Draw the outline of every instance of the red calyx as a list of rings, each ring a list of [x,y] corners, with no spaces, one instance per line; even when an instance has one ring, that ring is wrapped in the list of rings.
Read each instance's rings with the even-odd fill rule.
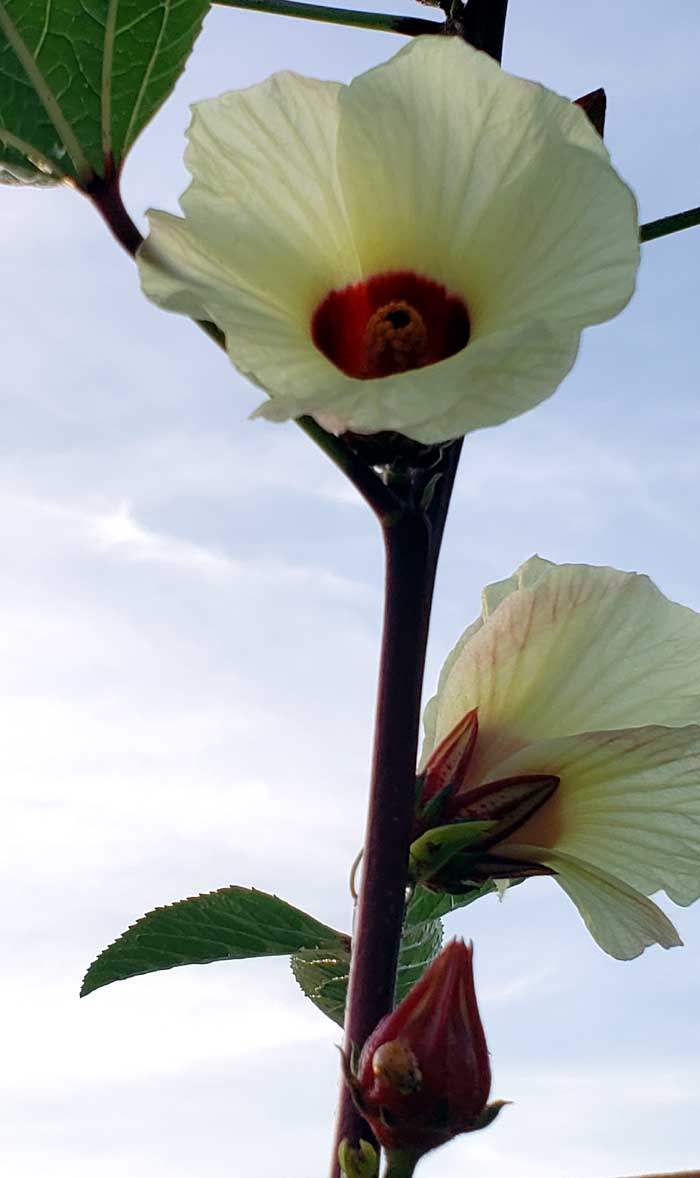
[[[410,1150],[420,1155],[463,1132],[483,1126],[490,1118],[484,1114],[491,1084],[489,1057],[474,988],[471,947],[456,939],[448,944],[399,1006],[382,1020],[364,1045],[355,1076],[347,1075],[357,1104],[381,1144],[388,1149]]]

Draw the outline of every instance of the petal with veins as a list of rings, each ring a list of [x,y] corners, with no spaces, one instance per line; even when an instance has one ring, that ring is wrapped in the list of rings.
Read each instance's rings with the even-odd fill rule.
[[[673,925],[657,905],[619,879],[570,856],[543,848],[529,847],[527,851],[536,853],[537,862],[545,862],[556,871],[555,880],[577,907],[590,933],[604,951],[618,960],[630,960],[638,956],[648,947],[657,943],[664,948],[678,947],[683,943]]]
[[[235,366],[270,395],[256,413],[277,421],[309,413],[333,432],[398,431],[425,443],[440,442],[521,414],[553,393],[574,362],[582,329],[616,315],[631,297],[640,256],[635,198],[610,165],[606,149],[578,107],[546,89],[503,72],[491,59],[457,39],[422,37],[347,87],[282,72],[262,84],[195,105],[186,159],[194,180],[181,200],[185,220],[151,213],[151,234],[138,254],[143,290],[158,305],[217,323]],[[389,279],[396,287],[389,302],[405,302],[414,282],[442,293],[429,304],[435,327],[421,311],[414,362],[380,371],[362,362],[349,367],[314,334],[315,315],[324,305],[337,309],[339,320],[324,321],[323,341],[343,340],[350,325],[359,361],[372,317],[354,324],[369,283]],[[449,326],[456,307],[461,307],[459,339]]]
[[[468,710],[478,706],[479,739],[471,766],[479,780],[508,754],[534,741],[581,732],[624,728],[649,724],[680,725],[700,719],[700,615],[667,599],[647,577],[606,568],[577,565],[551,565],[533,557],[512,578],[487,590],[485,612],[480,624],[470,627],[448,658],[441,675],[436,696],[426,709],[426,754]]]
[[[495,853],[517,858],[514,846],[534,845],[556,851],[616,877],[647,896],[663,889],[673,901],[686,906],[700,897],[700,726],[692,725],[681,728],[645,727],[621,731],[592,733],[531,744],[495,768],[495,776],[555,771],[560,778],[559,788],[548,802],[512,836],[492,849]]]

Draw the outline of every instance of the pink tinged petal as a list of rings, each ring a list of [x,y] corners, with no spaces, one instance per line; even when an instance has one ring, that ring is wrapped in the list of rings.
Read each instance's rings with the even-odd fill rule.
[[[657,944],[666,949],[683,945],[674,926],[658,906],[620,879],[571,856],[542,848],[512,846],[511,852],[527,853],[554,869],[556,881],[578,909],[591,935],[605,952],[619,960],[630,960],[637,957],[649,946]]]
[[[571,857],[648,895],[663,890],[675,902],[688,905],[700,897],[700,726],[692,725],[681,728],[647,727],[611,732],[594,732],[556,740],[536,742],[510,757],[499,769],[506,772],[557,771],[561,779],[558,791],[527,824],[495,847],[495,853],[519,858],[524,845],[532,845]]]
[[[537,740],[579,732],[623,728],[654,723],[675,726],[694,721],[700,714],[700,615],[667,599],[646,576],[583,565],[553,565],[534,557],[511,578],[485,590],[483,617],[466,631],[444,665],[436,696],[426,708],[426,756],[466,711],[478,706],[481,731],[471,770],[479,780],[492,775],[496,764],[518,748]]]

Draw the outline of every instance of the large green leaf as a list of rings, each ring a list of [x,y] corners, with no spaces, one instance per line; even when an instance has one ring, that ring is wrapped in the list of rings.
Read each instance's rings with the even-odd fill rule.
[[[430,891],[422,887],[416,887],[407,911],[397,971],[396,1000],[401,1001],[422,975],[441,947],[443,934],[441,917],[470,903],[494,889],[490,882],[466,895],[454,896]],[[292,954],[291,965],[295,977],[303,991],[320,1010],[341,1027],[343,1023],[350,966],[350,953],[347,947],[333,953],[308,951]]]
[[[232,886],[156,909],[141,918],[100,955],[88,970],[81,991],[83,996],[112,982],[138,975],[188,964],[201,964],[254,957],[290,954],[305,950],[343,953],[349,946],[349,938],[275,896],[256,890]]]
[[[0,181],[43,183],[68,178],[88,186],[93,176],[103,177],[119,167],[138,134],[169,94],[182,71],[209,6],[209,0],[0,0]]]

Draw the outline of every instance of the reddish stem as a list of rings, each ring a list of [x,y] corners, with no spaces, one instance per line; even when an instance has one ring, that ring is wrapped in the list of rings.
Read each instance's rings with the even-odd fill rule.
[[[381,1017],[392,1008],[404,908],[408,854],[413,817],[413,791],[420,716],[420,703],[436,556],[432,540],[432,527],[423,509],[408,509],[399,521],[383,528],[386,558],[385,601],[374,752],[361,885],[355,926],[345,1025],[345,1050],[362,1045]],[[356,1147],[361,1139],[373,1141],[371,1131],[357,1111],[347,1089],[341,1094],[331,1175],[338,1174],[337,1147],[345,1137]]]
[[[437,562],[462,444],[460,440],[445,447],[440,464],[442,474],[429,507],[408,509],[399,520],[382,522],[386,554],[385,606],[375,731],[375,745],[361,884],[353,943],[345,1022],[345,1052],[362,1045],[379,1020],[392,1009],[404,910],[409,843],[413,820],[415,775],[424,664]],[[500,61],[508,0],[469,0],[450,29]],[[341,1092],[331,1162],[331,1178],[339,1178],[338,1147],[345,1137],[355,1149],[362,1139],[377,1144],[369,1127],[354,1106],[347,1085]]]
[[[143,241],[143,237],[127,211],[122,199],[118,176],[109,169],[105,178],[95,176],[83,190],[101,215],[114,236],[133,258]]]

